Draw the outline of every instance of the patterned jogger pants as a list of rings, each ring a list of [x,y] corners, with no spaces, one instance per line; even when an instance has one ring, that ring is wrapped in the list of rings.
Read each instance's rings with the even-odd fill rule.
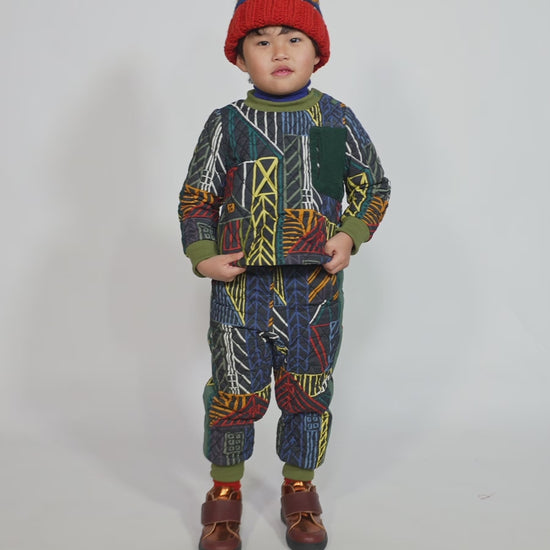
[[[272,375],[275,381],[276,400],[281,412],[277,430],[277,452],[282,462],[305,469],[316,469],[324,460],[331,424],[331,414],[329,410],[333,387],[332,376],[340,345],[342,330],[341,322],[343,301],[342,288],[343,274],[330,275],[320,266],[251,267],[231,283],[212,282],[211,314],[209,341],[212,357],[212,376],[205,387],[204,400],[206,410],[204,448],[205,456],[216,466],[231,466],[245,461],[252,455],[254,440],[254,422],[264,417],[270,400]]]

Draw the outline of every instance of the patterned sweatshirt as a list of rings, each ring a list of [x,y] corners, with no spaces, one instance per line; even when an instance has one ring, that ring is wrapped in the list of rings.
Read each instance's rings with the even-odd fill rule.
[[[384,216],[390,195],[390,186],[371,140],[350,109],[328,95],[313,89],[306,97],[295,101],[281,103],[258,99],[250,91],[246,100],[239,100],[212,113],[199,138],[180,197],[179,213],[184,251],[191,260],[196,273],[198,263],[217,254],[244,252],[244,257],[237,263],[242,266],[267,266],[321,264],[330,261],[324,250],[326,242],[339,230],[350,235],[354,244],[352,253],[356,253],[360,245],[371,238]]]

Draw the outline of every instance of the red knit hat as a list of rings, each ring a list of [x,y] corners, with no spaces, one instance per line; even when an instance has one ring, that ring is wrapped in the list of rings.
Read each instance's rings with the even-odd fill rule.
[[[286,26],[298,29],[306,34],[318,44],[320,59],[314,70],[317,70],[326,64],[330,56],[330,43],[328,31],[322,16],[318,0],[238,0],[233,17],[230,23],[225,44],[225,55],[230,62],[235,64],[237,57],[237,48],[239,41],[247,35],[250,31],[268,26]]]

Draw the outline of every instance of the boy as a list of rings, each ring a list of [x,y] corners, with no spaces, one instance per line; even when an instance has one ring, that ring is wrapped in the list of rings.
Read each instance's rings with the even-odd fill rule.
[[[204,452],[210,463],[214,483],[202,508],[203,529],[199,546],[201,550],[240,550],[239,526],[241,515],[240,482],[254,443],[254,424],[267,410],[271,392],[271,376],[275,378],[275,396],[282,413],[277,428],[277,452],[284,465],[281,503],[287,543],[292,550],[322,550],[327,545],[327,533],[320,518],[321,508],[313,481],[314,470],[324,462],[331,421],[332,375],[341,340],[343,270],[362,243],[369,240],[382,220],[391,190],[371,141],[349,108],[327,95],[309,87],[311,75],[329,60],[329,36],[317,0],[238,0],[224,47],[227,58],[248,75],[255,88],[246,97],[212,113],[199,139],[181,194],[179,211],[183,245],[197,275],[212,279],[209,343],[212,355],[212,375],[203,393],[206,410]],[[348,206],[341,212],[344,195]]]

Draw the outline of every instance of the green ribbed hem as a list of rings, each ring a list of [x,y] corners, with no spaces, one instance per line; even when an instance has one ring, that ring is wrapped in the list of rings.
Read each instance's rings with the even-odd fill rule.
[[[185,252],[191,261],[194,273],[200,277],[205,277],[197,271],[197,265],[202,261],[217,255],[218,253],[216,242],[211,240],[201,240],[195,242],[188,246]]]
[[[321,98],[323,93],[316,89],[312,89],[306,97],[294,101],[284,102],[274,102],[257,98],[254,94],[252,90],[248,92],[245,102],[247,106],[260,111],[271,112],[296,112],[309,109],[318,103]]]
[[[314,470],[304,469],[298,467],[287,463],[285,463],[282,470],[282,473],[285,478],[297,481],[309,482],[313,480],[314,476]]]
[[[212,463],[210,472],[213,480],[221,482],[230,483],[236,482],[241,480],[244,474],[244,462],[243,462],[230,466],[219,466]]]
[[[361,245],[362,244],[370,239],[370,231],[366,223],[359,219],[354,217],[346,217],[341,227],[338,228],[336,232],[343,232],[349,235],[353,241],[352,255],[354,255],[358,252]]]

